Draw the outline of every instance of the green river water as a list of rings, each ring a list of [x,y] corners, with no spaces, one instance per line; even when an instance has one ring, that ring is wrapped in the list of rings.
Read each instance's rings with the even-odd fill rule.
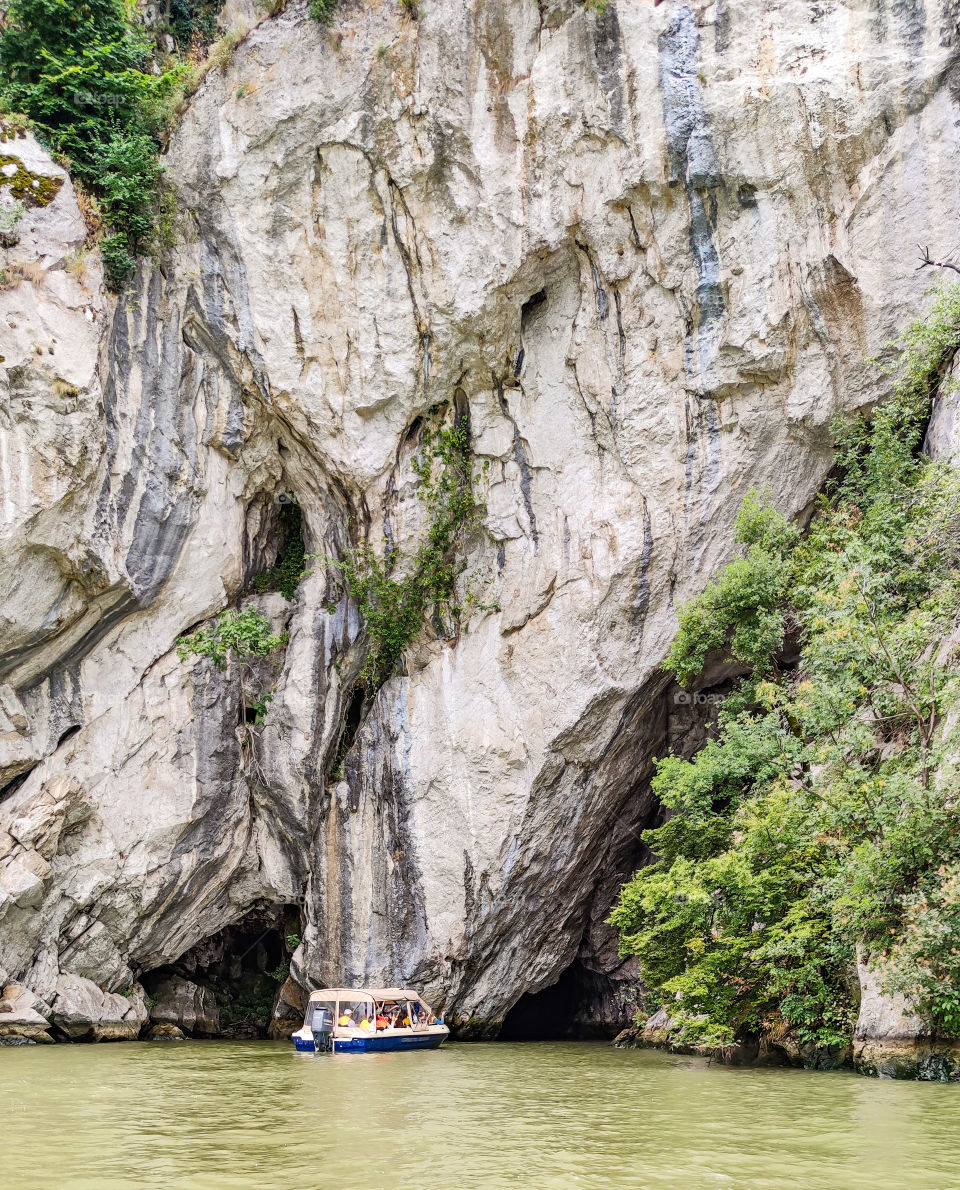
[[[452,1044],[437,1052],[335,1057],[294,1053],[285,1043],[186,1043],[0,1048],[0,1187],[23,1190],[492,1190],[503,1187],[763,1190],[839,1190],[960,1187],[960,1086],[872,1081],[849,1075],[714,1066],[700,1060],[586,1043]]]

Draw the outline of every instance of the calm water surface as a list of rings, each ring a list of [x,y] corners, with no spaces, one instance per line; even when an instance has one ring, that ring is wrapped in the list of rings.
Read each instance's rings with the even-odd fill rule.
[[[455,1044],[433,1053],[325,1056],[297,1055],[284,1043],[186,1043],[0,1048],[0,1186],[26,1190],[391,1190],[492,1190],[503,1187],[693,1190],[716,1187],[750,1190],[960,1189],[960,1086],[870,1081],[849,1075],[723,1068],[698,1060],[585,1043]]]

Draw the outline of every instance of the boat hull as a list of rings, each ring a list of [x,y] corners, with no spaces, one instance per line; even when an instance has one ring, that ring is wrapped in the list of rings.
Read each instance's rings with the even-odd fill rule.
[[[333,1053],[356,1053],[389,1052],[436,1049],[447,1039],[447,1034],[424,1034],[339,1038],[332,1039]],[[315,1052],[316,1048],[312,1039],[308,1040],[300,1037],[293,1037],[296,1050],[302,1052]]]

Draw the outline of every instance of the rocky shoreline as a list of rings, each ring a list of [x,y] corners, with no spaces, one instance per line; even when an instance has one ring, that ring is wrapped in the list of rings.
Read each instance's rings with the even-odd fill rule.
[[[664,1006],[641,1023],[625,1028],[612,1042],[618,1048],[649,1048],[703,1057],[719,1063],[740,1066],[787,1066],[821,1071],[847,1069],[867,1077],[942,1082],[960,1082],[960,1039],[932,1035],[927,1024],[909,1008],[902,995],[885,995],[880,988],[877,968],[865,960],[857,965],[860,988],[860,1010],[850,1043],[841,1046],[821,1047],[805,1043],[786,1027],[725,1047],[684,1042]]]

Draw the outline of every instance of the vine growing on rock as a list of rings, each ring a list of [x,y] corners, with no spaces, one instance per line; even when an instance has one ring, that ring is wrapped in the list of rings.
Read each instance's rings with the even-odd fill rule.
[[[473,590],[461,595],[459,580],[465,571],[464,549],[467,538],[480,524],[482,508],[474,493],[475,476],[466,417],[459,417],[451,426],[426,429],[421,450],[414,460],[419,496],[430,518],[423,541],[412,558],[401,558],[399,550],[388,548],[382,558],[366,543],[328,561],[339,576],[340,587],[355,603],[362,617],[368,652],[358,679],[370,692],[376,689],[391,675],[402,654],[429,620],[441,631],[445,620],[457,623],[466,607],[480,606]]]
[[[674,755],[657,761],[653,787],[672,817],[644,836],[656,858],[624,887],[611,919],[620,931],[622,952],[639,957],[645,983],[670,1010],[676,1033],[682,1040],[722,1045],[784,1027],[815,1047],[848,1042],[857,1005],[855,959],[860,948],[877,961],[888,989],[906,992],[935,1029],[960,1034],[960,807],[956,794],[957,733],[950,713],[957,704],[957,615],[960,604],[960,487],[956,471],[918,455],[932,394],[960,345],[960,286],[942,291],[929,318],[913,326],[900,343],[894,396],[873,417],[836,427],[839,475],[822,498],[805,538],[757,493],[749,495],[735,527],[740,556],[680,615],[680,627],[666,666],[686,685],[723,649],[750,668],[721,706],[716,736],[690,761]],[[784,666],[782,647],[789,636],[801,645],[798,665]]]

